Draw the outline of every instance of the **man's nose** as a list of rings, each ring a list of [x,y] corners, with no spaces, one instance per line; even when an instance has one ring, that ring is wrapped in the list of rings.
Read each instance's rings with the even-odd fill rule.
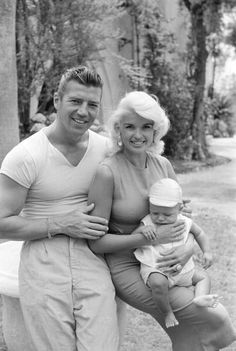
[[[88,105],[86,101],[84,101],[84,102],[80,104],[77,110],[78,114],[83,115],[87,115],[88,113]]]

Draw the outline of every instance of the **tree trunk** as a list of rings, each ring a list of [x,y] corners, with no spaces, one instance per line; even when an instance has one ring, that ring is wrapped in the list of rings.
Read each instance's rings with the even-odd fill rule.
[[[206,48],[206,29],[204,23],[204,13],[205,5],[204,7],[204,1],[196,4],[192,8],[191,12],[193,41],[196,49],[196,69],[194,79],[195,77],[195,94],[193,112],[192,132],[193,144],[193,153],[192,157],[196,159],[204,160],[206,157],[206,151],[205,128],[203,116],[204,106],[205,80],[206,70],[206,63],[208,54]]]
[[[0,0],[0,45],[1,49],[0,64],[0,79],[1,83],[0,98],[0,164],[8,151],[19,142],[19,125],[17,109],[17,81],[16,66],[15,43],[15,24],[16,4],[16,0]]]

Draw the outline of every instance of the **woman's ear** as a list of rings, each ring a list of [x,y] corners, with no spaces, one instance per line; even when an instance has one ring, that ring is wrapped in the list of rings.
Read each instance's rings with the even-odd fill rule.
[[[114,129],[117,134],[121,133],[120,132],[120,126],[118,122],[117,121],[114,125]]]
[[[155,143],[157,134],[158,134],[156,129],[155,131],[154,129],[153,134],[153,143]]]

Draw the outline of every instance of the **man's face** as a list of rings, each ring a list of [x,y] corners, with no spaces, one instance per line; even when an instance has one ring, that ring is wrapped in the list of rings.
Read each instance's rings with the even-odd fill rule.
[[[71,135],[82,136],[90,127],[93,123],[98,114],[100,105],[101,95],[101,88],[97,87],[89,86],[82,85],[73,80],[68,82],[68,83],[61,99],[56,93],[54,99],[54,104],[57,111],[57,121],[62,128],[68,133],[71,133]]]

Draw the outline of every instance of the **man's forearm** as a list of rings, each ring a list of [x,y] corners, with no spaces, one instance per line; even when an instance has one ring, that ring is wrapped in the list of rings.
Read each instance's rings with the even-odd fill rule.
[[[30,219],[18,216],[12,216],[0,219],[0,239],[11,240],[23,241],[34,240],[39,239],[47,237],[50,230],[47,218],[39,219]]]

